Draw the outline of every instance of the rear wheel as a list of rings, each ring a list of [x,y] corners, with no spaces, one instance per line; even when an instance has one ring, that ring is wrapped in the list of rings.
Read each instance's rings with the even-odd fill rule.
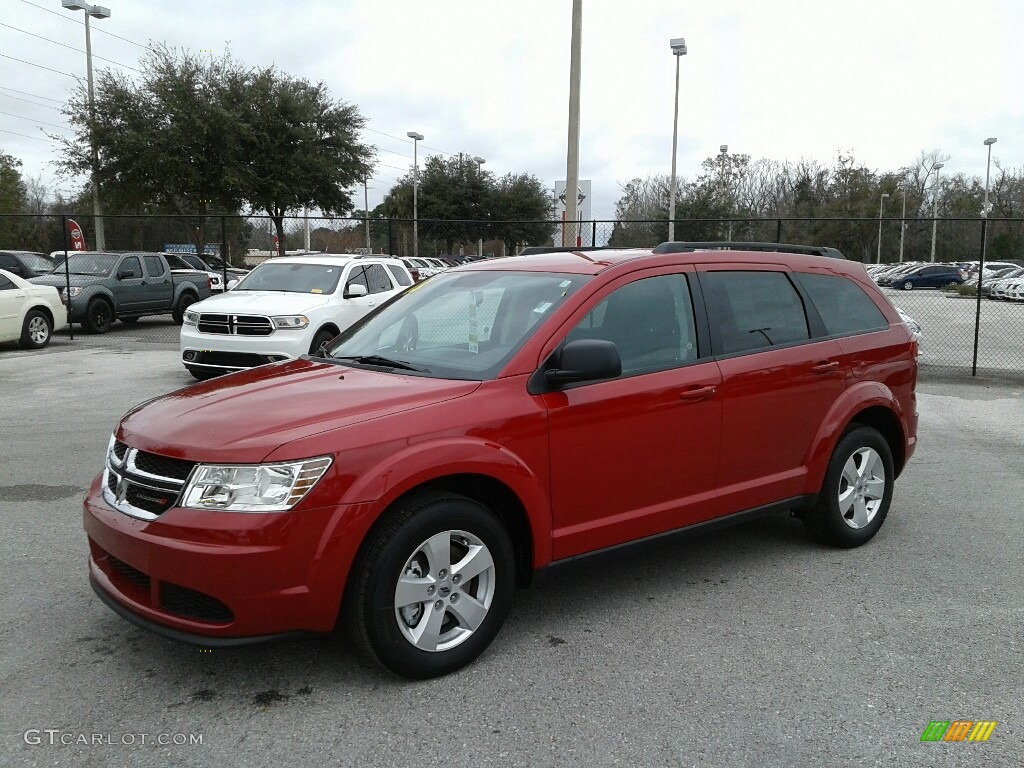
[[[40,310],[33,309],[28,312],[25,318],[20,339],[20,347],[27,349],[41,349],[49,343],[52,333],[52,324],[48,316]]]
[[[845,433],[838,443],[830,460],[822,488],[815,506],[805,514],[804,520],[810,532],[822,542],[839,547],[850,548],[866,543],[877,533],[885,519],[891,502],[895,474],[890,447],[882,435],[871,427],[856,425]]]
[[[903,290],[909,291],[913,289],[914,285],[911,281],[905,281],[902,286]]]
[[[402,500],[368,537],[351,571],[344,607],[348,626],[357,645],[371,658],[397,674],[419,680],[446,674],[469,664],[484,651],[496,635],[510,607],[515,581],[514,551],[506,528],[492,511],[470,499],[449,493],[425,492]]]
[[[177,324],[182,325],[185,311],[196,301],[196,296],[191,293],[184,293],[181,297],[172,312],[173,321]]]
[[[114,318],[113,308],[105,299],[99,298],[93,298],[86,307],[85,327],[90,333],[99,334],[105,333],[109,330]]]

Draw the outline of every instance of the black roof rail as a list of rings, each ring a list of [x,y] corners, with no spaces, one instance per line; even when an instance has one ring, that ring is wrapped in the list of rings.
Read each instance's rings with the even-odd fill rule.
[[[657,254],[688,252],[703,250],[727,250],[776,252],[815,255],[831,258],[847,259],[838,249],[825,246],[813,246],[766,242],[718,241],[695,242],[672,241],[661,243],[652,250]]]
[[[566,252],[583,252],[607,250],[619,250],[609,246],[571,246],[557,246],[529,246],[525,247],[515,255],[531,255]]]

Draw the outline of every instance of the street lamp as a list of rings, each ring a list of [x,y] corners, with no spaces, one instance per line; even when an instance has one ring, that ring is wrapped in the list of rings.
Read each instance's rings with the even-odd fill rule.
[[[482,179],[482,165],[486,162],[485,159],[479,156],[474,156],[473,159],[478,165],[478,172]],[[478,240],[478,259],[482,259],[483,255],[482,248],[483,244],[482,235]]]
[[[678,122],[679,88],[680,58],[688,53],[685,38],[672,38],[670,42],[670,47],[676,59],[675,84],[675,99],[673,129],[671,174],[669,197],[668,241],[674,240],[675,201],[676,183],[677,142]]]
[[[722,195],[727,205],[731,202],[728,200],[729,194],[728,184],[726,178],[726,167],[728,156],[728,145],[720,144],[721,172]],[[731,242],[732,230],[732,222],[730,221],[728,225],[727,241]],[[731,205],[728,206],[731,210]]]
[[[424,139],[424,136],[414,131],[409,131],[406,135],[414,141],[414,163],[413,196],[413,233],[414,237],[413,246],[413,256],[418,257],[418,218],[417,205],[418,183],[418,160],[417,155],[418,141]]]
[[[987,138],[983,143],[988,149],[988,154],[986,168],[986,176],[984,201],[982,213],[982,218],[987,218],[990,211],[989,194],[990,171],[991,157],[991,151],[992,145],[998,140],[995,138]]]
[[[936,177],[934,194],[933,195],[933,226],[931,244],[930,261],[935,262],[937,225],[937,209],[939,189],[939,171],[945,165],[942,163],[935,163],[934,168]]]
[[[882,220],[884,209],[884,200],[891,195],[888,193],[881,193],[880,202],[878,237],[877,256],[876,263],[881,264],[881,252],[882,230]]]
[[[902,192],[902,206],[900,239],[899,262],[902,263],[904,259],[904,241],[906,226],[906,181],[902,181],[899,186]]]
[[[90,17],[98,19],[110,18],[111,13],[108,8],[74,0],[62,0],[62,7],[68,10],[76,11],[80,10],[84,11],[86,44],[88,100],[91,120],[95,118],[90,26]],[[98,153],[94,138],[94,132],[91,127],[90,131],[92,159],[92,172],[91,177],[94,215],[96,232],[96,248],[101,251],[105,250],[105,237],[96,171],[98,164]]]

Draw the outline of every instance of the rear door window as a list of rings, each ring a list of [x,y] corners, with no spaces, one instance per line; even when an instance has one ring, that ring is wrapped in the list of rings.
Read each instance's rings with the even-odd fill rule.
[[[809,340],[810,336],[805,309],[799,294],[785,273],[774,271],[706,271],[700,277],[711,327],[713,350],[716,355],[725,355],[790,344]]]
[[[851,280],[835,275],[800,273],[797,278],[811,299],[821,318],[829,335],[844,335],[888,328],[888,322],[882,312],[861,287]]]

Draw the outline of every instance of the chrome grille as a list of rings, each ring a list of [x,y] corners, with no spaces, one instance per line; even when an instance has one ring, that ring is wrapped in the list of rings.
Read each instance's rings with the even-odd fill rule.
[[[197,463],[141,451],[112,439],[107,456],[103,482],[103,493],[105,501],[112,507],[125,514],[139,519],[152,520],[175,505],[188,477]]]
[[[213,313],[201,313],[197,323],[197,330],[202,333],[221,335],[266,336],[273,334],[274,328],[269,318],[264,316],[240,315]]]

